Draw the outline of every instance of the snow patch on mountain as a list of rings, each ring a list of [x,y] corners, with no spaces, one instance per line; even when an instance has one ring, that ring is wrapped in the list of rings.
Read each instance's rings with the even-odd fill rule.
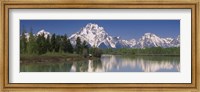
[[[50,32],[48,32],[43,29],[41,30],[38,32],[37,32],[36,36],[39,36],[40,34],[40,36],[44,34],[44,37],[47,38],[49,34],[50,37],[51,36]]]
[[[39,31],[35,34],[32,35],[35,36],[40,36],[38,35],[42,36],[40,35],[44,34],[44,37],[47,38],[49,34],[50,38],[51,37],[51,33],[47,31],[46,31],[43,29]],[[26,39],[29,40],[30,36],[30,33],[24,33]],[[22,36],[21,34],[20,36]]]
[[[138,48],[155,47],[165,47],[163,48],[172,47],[176,47],[180,46],[180,37],[176,38],[177,39],[169,38],[162,38],[152,33],[145,33],[138,41],[134,39],[128,40],[121,39],[118,35],[118,37],[113,37],[111,36],[107,33],[106,32],[103,27],[100,27],[99,25],[91,23],[89,23],[78,32],[74,34],[72,34],[69,38],[72,44],[75,45],[77,37],[81,37],[79,38],[83,41],[85,40],[90,46],[101,47],[106,48],[104,47],[111,48],[126,48],[124,47],[133,48]]]
[[[136,45],[135,47],[138,48],[155,47],[165,47],[163,48],[171,47],[175,47],[173,46],[175,45],[171,44],[173,39],[171,38],[162,38],[154,34],[150,33],[145,33],[139,40]]]
[[[102,46],[104,45],[108,47],[106,48],[116,48],[115,44],[119,41],[120,37],[114,37],[107,35],[109,34],[105,32],[104,28],[99,26],[96,24],[89,23],[78,32],[74,34],[72,34],[69,38],[72,44],[74,45],[76,44],[76,40],[78,36],[82,41],[86,40],[84,41],[88,42],[89,45],[93,47],[99,47],[100,45]]]
[[[179,36],[171,41],[171,44],[175,47],[179,47],[180,45],[180,34]]]

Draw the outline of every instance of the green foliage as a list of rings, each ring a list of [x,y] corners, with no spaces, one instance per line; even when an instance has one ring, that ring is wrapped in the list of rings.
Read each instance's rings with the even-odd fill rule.
[[[31,32],[28,34],[30,35],[28,40],[27,43],[27,53],[30,54],[37,54],[38,53],[36,49],[38,48],[38,45],[37,45],[35,36],[33,36],[32,30],[31,28]]]
[[[39,55],[41,56],[46,54],[50,54],[55,55],[55,53],[65,54],[74,53],[74,52],[77,53],[73,55],[77,55],[81,56],[81,55],[86,58],[87,56],[88,58],[89,51],[90,49],[86,41],[81,42],[82,38],[81,40],[80,37],[77,37],[76,41],[76,45],[74,49],[73,47],[69,39],[68,39],[66,34],[64,35],[56,35],[55,33],[50,36],[48,35],[45,39],[45,34],[41,34],[37,36],[33,35],[32,31],[34,30],[31,27],[30,30],[29,36],[30,37],[26,38],[26,32],[25,28],[23,28],[22,33],[20,37],[20,54],[23,55]],[[92,48],[93,52],[89,54],[91,54],[96,57],[100,57],[102,53],[102,50],[97,48]]]
[[[82,50],[81,41],[80,37],[77,37],[76,42],[75,50],[77,54],[81,54]]]
[[[89,48],[86,41],[84,41],[82,45],[82,49],[83,49],[82,53],[84,57],[87,57],[89,52]]]
[[[51,51],[51,43],[50,39],[51,39],[49,35],[48,35],[45,41],[46,45],[47,51]]]
[[[61,36],[60,35],[56,35],[56,40],[55,38],[56,43],[55,41],[55,46],[54,50],[55,52],[59,52],[60,51],[60,47],[62,43],[61,38]]]
[[[56,47],[56,37],[55,33],[54,33],[51,38],[50,45],[51,43],[50,50],[48,51],[53,52],[54,52]]]
[[[61,48],[65,53],[68,52],[68,44],[67,35],[66,34],[62,37],[62,41]]]
[[[44,34],[41,34],[37,36],[33,35],[32,31],[34,30],[31,27],[30,31],[29,36],[30,37],[26,38],[26,31],[24,28],[20,37],[20,54],[39,55],[43,55],[47,53],[65,53],[65,54],[69,53],[73,53],[74,51],[74,49],[69,39],[68,39],[66,34],[64,35],[58,35],[54,34],[51,36],[49,35],[45,38]],[[80,48],[79,52],[80,54],[82,53],[82,49],[81,45],[82,46],[81,42],[77,42],[80,43],[78,47]]]
[[[69,53],[73,53],[74,51],[74,49],[69,39],[67,41],[67,47],[66,45],[67,49],[68,54]]]
[[[21,38],[20,36],[20,53],[26,53],[27,41],[25,33],[26,33],[26,31],[23,27]]]
[[[180,55],[180,47],[163,48],[159,47],[152,47],[150,48],[143,48],[145,49],[139,48],[126,48],[114,49],[110,48],[108,49],[104,49],[103,52],[105,54],[112,54],[127,55]]]
[[[103,53],[102,49],[94,47],[93,47],[89,49],[89,53],[93,55],[95,57],[101,57],[101,56]]]
[[[44,36],[44,34],[40,35],[38,35],[37,38],[36,42],[38,46],[37,51],[38,49],[38,54],[45,54],[47,51],[47,45],[46,40]]]
[[[102,50],[98,48],[95,48],[94,51],[94,56],[97,57],[101,57],[102,53]]]
[[[73,53],[73,47],[69,39],[67,39],[67,35],[65,34],[62,39],[62,44],[61,45],[62,51],[64,51],[66,53]]]

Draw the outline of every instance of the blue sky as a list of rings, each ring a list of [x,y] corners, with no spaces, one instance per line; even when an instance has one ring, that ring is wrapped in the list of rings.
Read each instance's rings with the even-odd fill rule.
[[[80,31],[81,28],[85,26],[89,23],[94,23],[99,25],[100,26],[104,27],[105,30],[109,35],[114,36],[119,36],[124,39],[133,39],[131,38],[139,39],[145,33],[153,33],[161,37],[169,37],[176,38],[179,34],[180,36],[180,20],[20,20],[20,32],[22,32],[23,26],[29,33],[31,26],[33,29],[33,33],[36,33],[42,29],[44,29],[49,32],[51,33],[60,34],[58,35],[66,34],[69,36],[74,33]]]

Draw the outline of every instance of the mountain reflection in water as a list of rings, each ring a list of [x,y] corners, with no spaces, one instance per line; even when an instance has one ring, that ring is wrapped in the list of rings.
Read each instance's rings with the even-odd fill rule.
[[[112,55],[103,55],[100,59],[84,61],[63,62],[61,63],[47,63],[49,64],[43,63],[25,64],[21,64],[20,69],[21,72],[180,72],[180,57],[178,56],[130,56]]]

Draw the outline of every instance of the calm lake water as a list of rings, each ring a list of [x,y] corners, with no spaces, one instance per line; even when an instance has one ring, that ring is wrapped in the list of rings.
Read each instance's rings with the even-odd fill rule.
[[[180,72],[180,57],[178,56],[131,56],[111,55],[104,55],[99,59],[95,60],[81,61],[75,61],[71,62],[65,61],[67,62],[51,63],[43,63],[25,64],[21,64],[20,67],[20,71],[23,72]]]

